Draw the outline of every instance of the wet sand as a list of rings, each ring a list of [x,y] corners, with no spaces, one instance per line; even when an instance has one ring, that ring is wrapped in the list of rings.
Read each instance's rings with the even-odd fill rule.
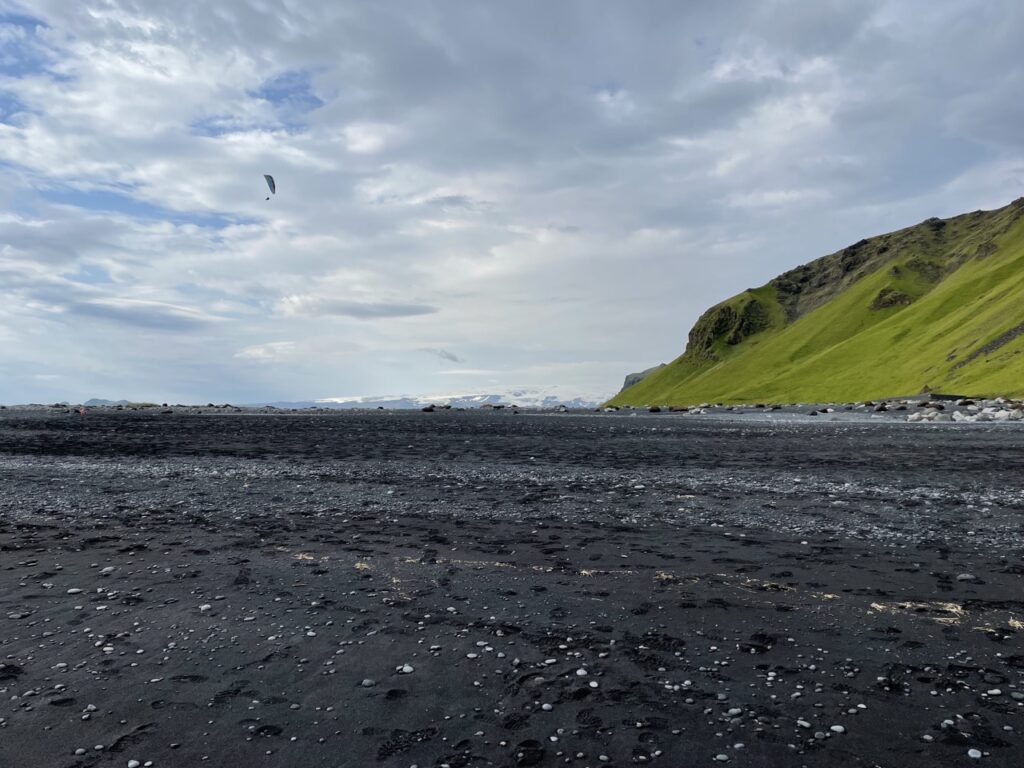
[[[670,415],[354,412],[319,415],[193,415],[122,412],[67,413],[0,412],[0,765],[5,766],[265,766],[459,766],[572,765],[888,766],[1020,765],[1024,749],[1024,432],[1019,426],[745,421]]]

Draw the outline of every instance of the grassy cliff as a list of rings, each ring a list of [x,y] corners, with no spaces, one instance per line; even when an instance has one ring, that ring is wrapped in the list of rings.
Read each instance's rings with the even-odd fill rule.
[[[747,290],[705,311],[691,331],[683,355],[620,393],[610,403],[620,405],[685,405],[703,401],[742,402],[850,401],[926,391],[986,395],[1024,395],[1024,198],[996,211],[979,211],[945,220],[931,219],[903,230],[865,240],[783,274],[759,288]]]

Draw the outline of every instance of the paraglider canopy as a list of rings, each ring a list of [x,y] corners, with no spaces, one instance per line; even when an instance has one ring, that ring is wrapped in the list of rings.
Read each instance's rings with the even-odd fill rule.
[[[268,174],[264,174],[264,177],[271,194],[276,194],[276,185],[273,177]],[[269,195],[266,200],[270,199]]]

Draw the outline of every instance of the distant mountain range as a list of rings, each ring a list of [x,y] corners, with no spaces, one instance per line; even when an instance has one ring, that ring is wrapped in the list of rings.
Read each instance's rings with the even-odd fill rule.
[[[610,402],[617,405],[687,405],[702,402],[819,402],[865,400],[901,393],[951,392],[982,396],[1024,396],[1024,197],[996,211],[977,211],[945,220],[934,217],[907,229],[859,241],[843,250],[784,273],[763,286],[747,290],[705,311],[690,332],[684,353],[668,365],[628,376],[625,389]]]
[[[284,409],[320,408],[345,409],[417,409],[432,405],[448,405],[454,408],[476,408],[486,405],[497,405],[552,409],[561,406],[573,409],[594,409],[606,398],[598,394],[592,397],[557,393],[557,388],[511,388],[500,392],[462,394],[410,395],[327,398],[316,400],[263,402],[247,403],[247,407],[274,407]],[[83,404],[87,407],[129,405],[131,401],[93,398]]]
[[[454,408],[475,408],[485,405],[515,405],[525,408],[556,408],[560,406],[577,409],[595,408],[603,401],[601,396],[586,396],[558,394],[548,389],[530,388],[512,388],[502,392],[455,394],[384,396],[344,398],[331,398],[315,401],[314,405],[318,407],[347,408],[373,408],[382,407],[390,409],[421,408],[430,405],[449,405]],[[294,405],[275,404],[279,407],[298,407]]]

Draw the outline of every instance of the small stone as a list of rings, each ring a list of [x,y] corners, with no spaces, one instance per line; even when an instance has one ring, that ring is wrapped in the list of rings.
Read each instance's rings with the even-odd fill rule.
[[[831,731],[838,734],[843,734],[846,730],[844,726],[838,725],[834,725],[830,727]]]
[[[360,682],[361,687],[368,688],[375,686],[376,682],[373,680],[368,678],[364,679]]]
[[[982,752],[977,749],[973,748],[967,751],[968,757],[974,759],[980,759],[982,756]]]
[[[720,762],[727,762],[729,759],[728,755],[724,754],[725,753],[721,753],[717,755],[716,754],[715,760],[719,761]]]
[[[81,594],[83,590],[79,588],[71,588],[67,590],[67,594],[70,595],[74,595]]]
[[[553,707],[550,703],[544,703],[540,708],[544,711],[552,711]]]
[[[957,581],[962,582],[967,582],[976,581],[977,577],[972,574],[968,573],[961,573],[956,577]]]
[[[127,768],[140,768],[141,764],[140,761],[132,759],[127,762]]]
[[[406,664],[401,667],[400,672],[403,674],[409,674],[414,671],[414,667],[408,664]]]

